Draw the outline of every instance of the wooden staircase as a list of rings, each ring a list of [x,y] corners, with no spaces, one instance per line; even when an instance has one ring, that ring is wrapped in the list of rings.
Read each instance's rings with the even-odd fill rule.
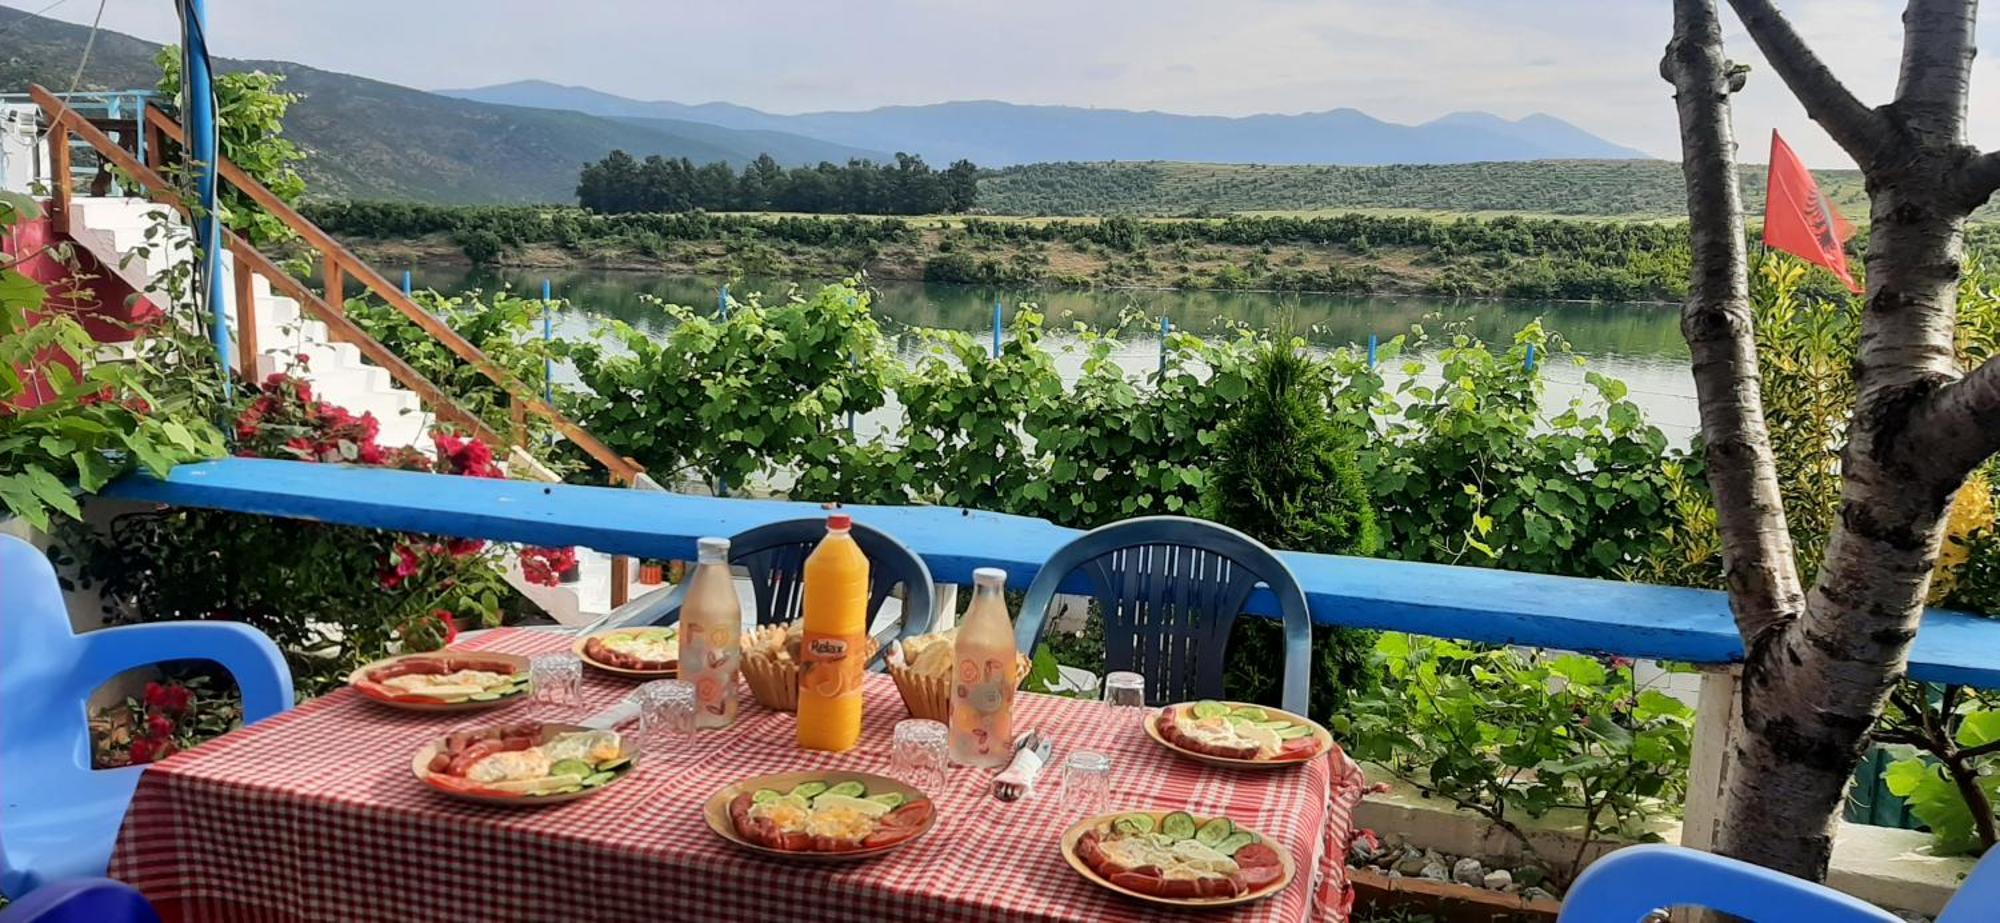
[[[285,224],[314,254],[324,281],[317,292],[230,230],[221,231],[227,258],[220,260],[232,333],[231,354],[223,358],[245,381],[256,382],[307,357],[303,373],[323,399],[357,413],[372,412],[381,424],[380,444],[430,450],[427,435],[435,422],[447,422],[490,446],[514,476],[553,481],[557,478],[525,450],[525,417],[537,415],[603,467],[615,484],[659,490],[636,462],[623,457],[562,414],[395,285],[228,160],[218,163],[219,178]],[[50,213],[56,230],[71,237],[140,291],[164,300],[172,294],[158,291],[161,277],[175,262],[194,258],[180,190],[160,175],[169,140],[184,145],[183,129],[164,113],[149,106],[144,110],[145,143],[123,139],[146,154],[145,162],[78,111],[39,85],[29,89],[46,122],[49,149]],[[506,435],[498,432],[345,316],[343,290],[349,278],[398,311],[508,394],[513,424]],[[515,580],[524,593],[562,620],[585,618],[602,605],[621,606],[629,599],[632,573],[627,557],[585,562],[586,575],[609,583],[608,592],[551,590]],[[146,193],[146,198],[78,197],[70,170],[71,139],[84,142]],[[146,236],[163,225],[180,229],[164,241]],[[598,606],[581,607],[580,596],[601,597]]]

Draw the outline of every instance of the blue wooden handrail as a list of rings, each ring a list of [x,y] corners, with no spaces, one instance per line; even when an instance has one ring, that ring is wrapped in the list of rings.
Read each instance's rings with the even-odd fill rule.
[[[663,559],[693,559],[697,537],[733,534],[772,522],[816,514],[817,505],[446,476],[286,461],[234,458],[177,467],[165,481],[141,475],[128,476],[104,492],[122,499],[550,546],[579,545],[614,554]],[[1306,591],[1315,621],[1493,643],[1507,643],[1711,664],[1739,661],[1742,649],[1722,592],[1385,560],[1280,552]],[[923,557],[940,583],[970,583],[974,567],[1005,568],[1010,586],[1026,586],[1052,552],[1081,533],[1039,519],[946,507],[853,507],[854,517],[895,536]],[[2000,689],[2000,622],[1958,612],[1928,611],[1911,655],[1910,674],[1917,680]],[[1251,611],[1275,615],[1270,594],[1261,591],[1249,601]],[[1088,592],[1080,574],[1073,590]]]

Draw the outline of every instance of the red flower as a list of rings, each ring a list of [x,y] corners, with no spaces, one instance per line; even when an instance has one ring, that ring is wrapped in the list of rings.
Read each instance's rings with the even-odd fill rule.
[[[445,551],[454,557],[464,557],[479,553],[486,547],[486,541],[478,539],[451,539],[446,544]]]
[[[144,700],[146,705],[151,708],[162,709],[166,707],[167,697],[167,688],[157,682],[148,682],[144,691]]]
[[[304,353],[300,353],[295,356],[296,364],[302,367],[309,366],[310,358],[308,354]]]
[[[393,589],[399,586],[407,579],[417,573],[420,567],[420,560],[415,550],[409,546],[400,544],[395,547],[392,557],[393,567],[385,569],[379,579],[384,588]]]
[[[433,433],[438,459],[438,469],[442,472],[475,477],[498,478],[505,476],[494,463],[491,447],[475,439],[469,439],[442,433]]]
[[[433,611],[432,616],[440,622],[443,630],[441,646],[449,646],[458,638],[459,630],[451,613],[447,610],[439,609]]]
[[[134,765],[152,762],[156,755],[156,744],[152,739],[140,738],[131,743],[129,753],[129,762]]]
[[[166,689],[166,699],[165,710],[171,714],[180,714],[185,713],[191,704],[192,694],[190,690],[183,686],[171,686]]]
[[[550,587],[560,585],[560,574],[577,566],[577,560],[574,548],[550,549],[549,548],[524,548],[520,553],[519,560],[524,576],[529,582]]]
[[[164,740],[170,737],[174,729],[174,722],[165,716],[156,714],[148,718],[146,728],[148,737],[157,740]]]

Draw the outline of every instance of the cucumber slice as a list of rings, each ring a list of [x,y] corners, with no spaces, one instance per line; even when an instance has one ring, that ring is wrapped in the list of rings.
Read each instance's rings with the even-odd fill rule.
[[[808,800],[828,790],[829,786],[822,782],[812,781],[799,784],[788,794]]]
[[[1213,847],[1234,834],[1234,825],[1226,818],[1217,817],[1201,824],[1194,834],[1194,839],[1201,844]]]
[[[1175,812],[1164,815],[1159,822],[1160,832],[1173,840],[1184,840],[1194,837],[1196,830],[1196,821],[1192,816],[1184,812]]]
[[[1305,725],[1294,725],[1277,731],[1277,735],[1280,739],[1287,740],[1309,736],[1313,734],[1313,729]]]
[[[1255,726],[1265,729],[1276,730],[1280,730],[1295,726],[1292,721],[1279,719],[1259,722],[1255,722]]]
[[[896,792],[886,792],[868,796],[867,800],[884,804],[892,808],[901,807],[908,799],[903,795]]]
[[[590,776],[597,771],[586,761],[579,759],[565,759],[554,762],[550,768],[548,775],[573,775],[581,778]]]
[[[1115,832],[1131,834],[1141,834],[1153,832],[1156,822],[1152,815],[1135,813],[1121,816],[1115,819],[1112,826]]]
[[[856,781],[845,781],[825,788],[824,794],[841,795],[859,798],[866,794],[866,788],[863,783]]]
[[[783,794],[773,789],[760,789],[752,794],[752,804],[761,804],[775,801],[783,797]]]
[[[622,756],[596,765],[596,769],[600,771],[621,771],[630,766],[633,759],[629,756]]]
[[[1241,729],[1249,729],[1257,726],[1257,722],[1249,718],[1238,715],[1231,715],[1227,718],[1227,722],[1233,727]]]
[[[1248,832],[1238,830],[1213,845],[1216,851],[1226,856],[1232,856],[1244,846],[1254,843],[1258,839],[1255,835]]]
[[[1259,722],[1269,720],[1269,714],[1263,709],[1250,706],[1236,707],[1230,712],[1233,716],[1240,717]]]
[[[1196,719],[1207,719],[1225,716],[1230,713],[1230,707],[1219,702],[1211,701],[1203,701],[1192,704],[1190,711]]]
[[[482,692],[471,694],[465,697],[465,700],[476,701],[494,701],[500,699],[504,693],[494,692]]]
[[[595,787],[603,785],[611,781],[617,777],[617,773],[606,771],[601,771],[586,776],[581,783],[583,787]]]

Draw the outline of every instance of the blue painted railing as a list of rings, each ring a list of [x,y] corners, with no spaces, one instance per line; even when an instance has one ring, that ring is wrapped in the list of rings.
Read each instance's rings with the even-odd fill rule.
[[[134,475],[108,487],[106,495],[130,500],[549,546],[579,545],[609,553],[659,559],[692,559],[699,536],[733,534],[767,523],[820,512],[818,504],[710,497],[460,477],[273,460],[227,459],[178,467],[166,480]],[[1495,643],[1507,643],[1711,664],[1739,661],[1742,649],[1723,594],[1712,591],[1395,561],[1283,552],[1307,594],[1315,621]],[[849,506],[856,519],[893,534],[922,556],[940,583],[970,583],[974,567],[1005,568],[1012,586],[1026,586],[1052,551],[1080,533],[1038,519],[957,508]],[[2000,689],[2000,621],[1936,609],[1927,613],[1911,654],[1910,673],[1914,679]],[[1272,612],[1270,598],[1262,593],[1251,600],[1252,611]]]

